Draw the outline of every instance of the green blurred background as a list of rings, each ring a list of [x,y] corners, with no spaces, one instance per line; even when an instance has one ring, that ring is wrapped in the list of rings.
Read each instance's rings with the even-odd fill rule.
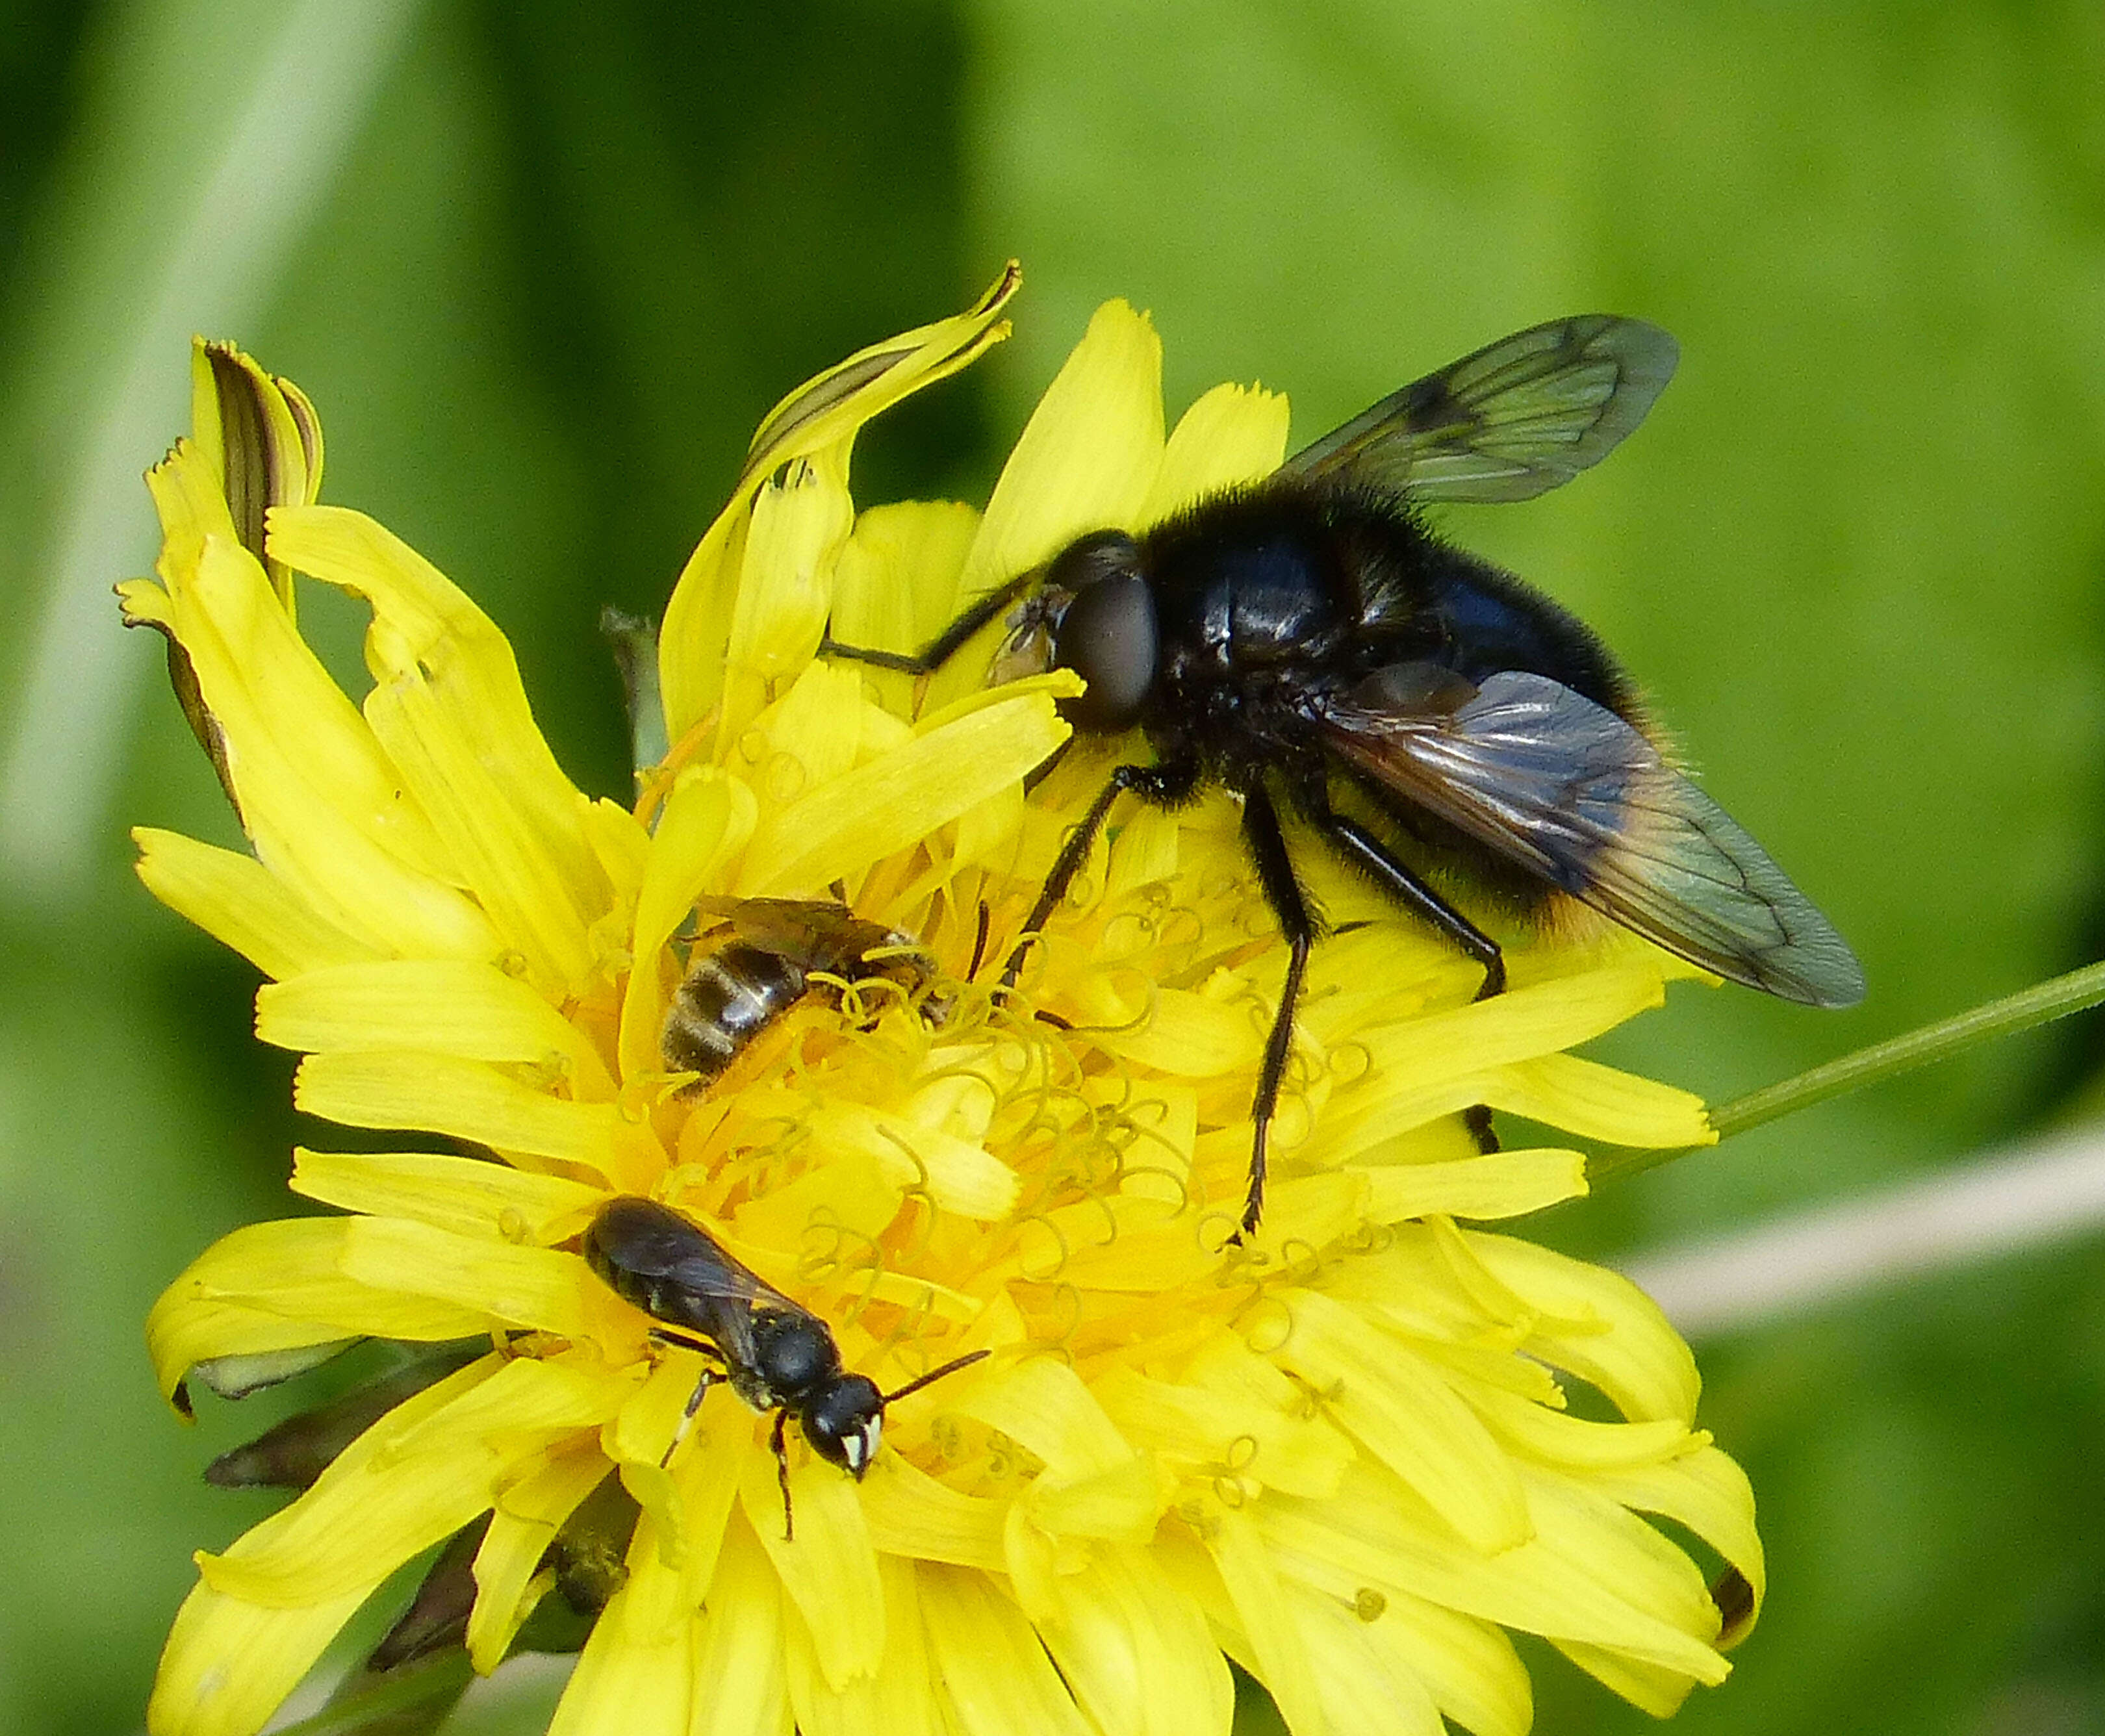
[[[1285,388],[1308,436],[1434,364],[1548,315],[1598,307],[1655,319],[1682,340],[1683,372],[1642,432],[1602,472],[1535,505],[1455,513],[1455,530],[1575,606],[1626,656],[1720,796],[1854,939],[1873,990],[1844,1016],[1691,987],[1602,1052],[1719,1098],[2085,960],[2105,948],[2105,11],[2089,3],[1466,7],[1459,4],[804,0],[796,6],[8,2],[0,8],[0,579],[6,600],[0,956],[0,1729],[34,1734],[131,1730],[196,1546],[221,1546],[270,1505],[202,1486],[204,1460],[270,1420],[267,1398],[183,1430],[154,1396],[139,1322],[159,1288],[228,1227],[285,1210],[290,1059],[249,1040],[250,971],[151,902],[128,871],[130,823],[235,841],[217,789],[161,683],[159,642],[119,633],[107,587],[153,557],[141,470],[185,424],[187,334],[232,335],[318,400],[330,435],[327,498],[372,510],[469,588],[512,636],[543,727],[584,788],[626,788],[616,689],[595,622],[602,602],[654,612],[774,398],[854,347],[961,306],[1013,253],[1028,272],[1013,342],[883,424],[858,451],[858,496],[985,493],[1006,443],[1097,301],[1119,293],[1152,311],[1165,338],[1171,411],[1225,377]],[[1772,1600],[1731,1682],[1681,1714],[1685,1731],[2063,1732],[2105,1727],[2105,1247],[2080,1241],[1703,1342],[1708,1422],[1754,1474],[1772,1555]],[[1960,1161],[2080,1115],[2105,1038],[2080,1022],[1770,1128],[1550,1219],[1543,1232],[1589,1255],[1652,1248]],[[1544,1731],[1629,1732],[1648,1723],[1535,1646]],[[355,666],[349,619],[315,611],[333,658]]]

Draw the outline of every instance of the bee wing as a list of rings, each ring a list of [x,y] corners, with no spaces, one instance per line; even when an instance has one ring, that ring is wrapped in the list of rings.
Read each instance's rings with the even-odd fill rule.
[[[1853,1004],[1865,991],[1861,967],[1846,943],[1754,839],[1625,720],[1562,684],[1537,674],[1500,671],[1475,687],[1450,672],[1421,664],[1380,671],[1327,710],[1322,721],[1331,748],[1374,780],[1656,944],[1719,975],[1795,1001],[1826,1007]]]
[[[881,944],[885,931],[872,922],[865,922],[845,905],[820,898],[715,898],[703,897],[695,901],[695,910],[728,919],[747,945],[797,960],[842,953],[855,956]]]
[[[727,919],[745,943],[797,961],[809,969],[846,969],[873,951],[899,944],[901,939],[879,924],[860,918],[840,902],[764,897],[736,898],[705,897],[696,899],[696,907],[706,914]]]
[[[1603,457],[1639,423],[1675,371],[1678,346],[1666,331],[1640,320],[1589,314],[1555,320],[1514,333],[1405,387],[1288,459],[1284,470],[1308,478],[1334,477],[1406,488],[1418,499],[1482,502],[1526,499],[1562,484]]]
[[[693,1242],[682,1248],[678,1259],[666,1267],[664,1274],[673,1283],[693,1294],[711,1300],[799,1311],[798,1305],[699,1230]]]

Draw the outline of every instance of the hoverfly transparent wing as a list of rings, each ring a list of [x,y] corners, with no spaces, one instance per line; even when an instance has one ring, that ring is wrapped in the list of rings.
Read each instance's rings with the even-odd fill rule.
[[[1863,973],[1848,946],[1759,844],[1626,720],[1558,682],[1531,673],[1497,672],[1476,687],[1446,669],[1410,664],[1375,673],[1323,718],[1328,744],[1350,764],[1508,859],[1660,946],[1727,978],[1813,1006],[1848,1006],[1863,996]]]
[[[1641,320],[1589,314],[1555,320],[1514,333],[1403,387],[1285,461],[1285,473],[1406,488],[1419,499],[1486,502],[1526,499],[1560,485],[1598,461],[1638,425],[1674,373],[1679,349],[1669,333]]]

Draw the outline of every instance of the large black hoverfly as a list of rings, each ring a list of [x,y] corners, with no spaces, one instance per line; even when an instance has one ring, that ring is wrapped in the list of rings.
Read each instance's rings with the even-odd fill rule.
[[[1055,911],[1120,796],[1173,808],[1217,786],[1239,796],[1249,855],[1289,952],[1257,1088],[1245,1233],[1261,1219],[1269,1127],[1290,1049],[1295,1006],[1321,920],[1297,874],[1280,810],[1482,967],[1482,999],[1504,986],[1500,946],[1438,888],[1459,883],[1520,918],[1547,918],[1573,900],[1718,975],[1803,1004],[1844,1007],[1863,995],[1861,969],[1844,940],[1747,833],[1674,766],[1652,736],[1631,681],[1586,626],[1518,579],[1441,539],[1422,517],[1424,503],[1513,501],[1541,494],[1598,462],[1637,426],[1674,371],[1678,349],[1667,333],[1637,320],[1587,314],[1516,333],[1401,389],[1292,457],[1264,481],[1216,494],[1139,534],[1097,529],[979,598],[917,655],[823,643],[821,651],[912,673],[932,672],[1011,610],[1004,667],[1032,648],[1088,683],[1065,714],[1084,734],[1143,734],[1152,759],[1119,764],[1059,852],[1007,969],[1012,984],[1030,938]]]

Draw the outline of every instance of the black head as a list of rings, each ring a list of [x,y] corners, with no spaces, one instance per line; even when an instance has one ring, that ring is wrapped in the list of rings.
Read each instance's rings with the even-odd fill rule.
[[[818,1456],[860,1480],[875,1458],[880,1442],[886,1398],[872,1380],[851,1372],[826,1382],[808,1394],[798,1408],[798,1419],[808,1443]]]
[[[1046,593],[1070,597],[1053,632],[1054,664],[1080,674],[1088,685],[1084,695],[1061,703],[1061,712],[1077,729],[1094,733],[1117,732],[1133,726],[1155,680],[1159,658],[1159,636],[1154,595],[1142,570],[1138,545],[1123,531],[1093,532],[1071,544],[1051,562],[1045,580]]]

